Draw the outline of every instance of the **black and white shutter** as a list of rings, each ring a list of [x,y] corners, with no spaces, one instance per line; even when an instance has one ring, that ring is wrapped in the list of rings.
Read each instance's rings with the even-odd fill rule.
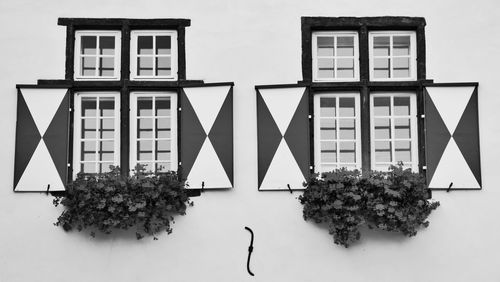
[[[309,122],[309,113],[308,92],[305,87],[289,87],[285,88],[258,88],[257,93],[257,114],[258,136],[258,184],[259,190],[284,190],[289,188],[294,189],[303,189],[303,183],[308,178],[310,169]]]
[[[233,188],[233,111],[232,86],[227,86],[216,86],[186,87],[181,90],[181,110],[180,114],[181,122],[181,164],[183,177],[187,178],[188,188]]]
[[[26,88],[19,88],[18,93],[15,151],[14,178],[14,191],[64,191],[67,180],[67,175],[69,127],[69,108],[70,102],[68,89]]]
[[[446,84],[425,87],[425,127],[427,174],[427,180],[429,188],[440,189],[481,189],[481,176],[478,119],[478,99],[477,84],[464,85]]]

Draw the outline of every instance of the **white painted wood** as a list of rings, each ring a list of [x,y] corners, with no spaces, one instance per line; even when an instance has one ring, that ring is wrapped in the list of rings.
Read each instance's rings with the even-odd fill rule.
[[[429,185],[430,188],[448,188],[451,182],[453,182],[452,189],[469,188],[481,188],[474,176],[456,143],[454,139],[451,138],[443,154]]]
[[[64,185],[60,177],[44,141],[42,139],[38,145],[23,174],[20,179],[15,189],[17,191],[47,191],[47,186],[50,185],[50,191],[64,191],[65,189]]]
[[[204,188],[208,189],[215,188],[232,188],[231,183],[221,163],[209,138],[206,138],[192,168],[187,176],[187,183],[189,184],[189,188],[202,188],[202,182],[204,182]]]
[[[284,135],[298,106],[299,103],[304,93],[305,89],[304,87],[292,88],[268,89],[264,89],[258,90],[262,96],[282,135]]]
[[[51,122],[64,97],[67,92],[67,89],[21,89],[22,94],[26,102],[30,112],[41,135],[43,136]]]
[[[227,96],[231,86],[218,86],[216,87],[202,87],[184,88],[184,91],[190,102],[199,119],[206,134],[208,134],[210,131],[221,108],[224,101]]]
[[[448,129],[451,135],[453,134],[456,128],[471,97],[474,90],[474,86],[469,86],[465,87],[428,87],[426,88],[432,100]]]
[[[292,189],[303,189],[303,184],[306,180],[303,175],[284,138],[283,138],[280,143],[261,185],[260,190],[274,190],[279,189],[286,190],[288,189],[287,184],[289,184]]]

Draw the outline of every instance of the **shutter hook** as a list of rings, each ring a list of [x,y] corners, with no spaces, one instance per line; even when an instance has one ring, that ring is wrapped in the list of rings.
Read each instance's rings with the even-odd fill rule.
[[[446,191],[446,192],[450,192],[450,190],[453,184],[453,182],[451,182],[447,190]]]
[[[205,184],[203,180],[202,183],[201,192],[204,192],[204,188]]]
[[[253,231],[248,227],[245,226],[245,229],[249,231],[251,234],[251,240],[250,245],[248,249],[247,267],[247,269],[248,273],[252,276],[254,276],[254,273],[251,272],[250,267],[250,261],[251,255],[253,251],[253,247],[254,235]]]
[[[287,184],[287,186],[291,194],[293,194],[293,192],[289,184]]]

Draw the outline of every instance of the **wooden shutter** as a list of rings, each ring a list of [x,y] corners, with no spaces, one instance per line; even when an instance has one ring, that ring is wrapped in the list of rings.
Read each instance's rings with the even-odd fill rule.
[[[18,93],[15,155],[14,176],[14,191],[63,191],[67,182],[69,133],[69,105],[70,101],[67,89],[29,88],[19,88]]]
[[[180,132],[180,162],[183,177],[186,178],[190,188],[233,188],[233,116],[232,85],[226,86],[216,86],[186,87],[181,90],[181,106],[180,117],[181,121]]]
[[[481,176],[478,119],[478,99],[477,84],[441,84],[425,87],[425,129],[427,173],[427,181],[430,189],[448,189],[451,184],[451,189],[481,189]]]
[[[286,190],[288,186],[292,189],[304,189],[303,184],[309,176],[310,169],[309,114],[308,92],[305,87],[288,87],[280,88],[257,89],[258,154],[258,184],[259,190]]]

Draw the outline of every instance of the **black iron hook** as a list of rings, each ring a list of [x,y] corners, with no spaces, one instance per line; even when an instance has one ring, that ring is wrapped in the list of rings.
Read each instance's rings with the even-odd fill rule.
[[[248,249],[247,267],[247,269],[248,273],[252,276],[254,276],[254,273],[251,272],[250,267],[250,261],[251,255],[253,251],[253,247],[254,235],[253,231],[248,227],[245,226],[245,229],[249,231],[251,234],[251,240],[250,245]]]
[[[293,192],[289,184],[287,184],[287,186],[291,194],[293,194]]]
[[[447,190],[446,191],[446,192],[450,192],[450,190],[453,184],[453,182],[451,182]]]

